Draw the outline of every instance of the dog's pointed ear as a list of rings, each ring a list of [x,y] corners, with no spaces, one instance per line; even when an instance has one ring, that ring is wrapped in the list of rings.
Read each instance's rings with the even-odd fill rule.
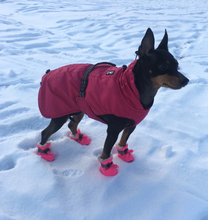
[[[145,35],[142,40],[141,44],[139,48],[139,55],[142,56],[143,56],[149,52],[147,51],[154,50],[154,42],[155,42],[153,33],[151,29],[149,28],[148,28]]]
[[[157,49],[165,50],[168,51],[168,35],[166,29],[165,32],[164,36]]]
[[[143,56],[149,52],[147,51],[154,50],[155,40],[152,30],[149,28],[148,28],[142,40],[142,42],[139,48],[139,55],[142,56]]]

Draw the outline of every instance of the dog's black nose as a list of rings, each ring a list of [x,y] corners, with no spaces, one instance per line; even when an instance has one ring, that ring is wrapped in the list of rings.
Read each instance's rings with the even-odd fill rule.
[[[189,79],[184,76],[182,80],[181,79],[181,84],[183,87],[187,85],[189,81]]]

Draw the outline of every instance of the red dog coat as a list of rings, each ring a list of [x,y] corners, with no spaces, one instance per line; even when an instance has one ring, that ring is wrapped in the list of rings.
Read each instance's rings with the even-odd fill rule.
[[[140,102],[140,97],[134,81],[134,75],[132,70],[137,61],[136,60],[130,64],[125,71],[120,66],[119,68],[104,64],[94,67],[88,78],[88,82],[84,98],[80,97],[80,92],[81,82],[85,72],[92,64],[74,64],[65,66],[55,70],[51,71],[43,76],[38,98],[39,108],[42,115],[47,118],[55,118],[79,112],[83,112],[89,116],[89,117],[104,123],[98,116],[101,115],[112,114],[121,117],[132,119],[134,120],[136,125],[142,121],[150,110],[144,110],[144,109]]]

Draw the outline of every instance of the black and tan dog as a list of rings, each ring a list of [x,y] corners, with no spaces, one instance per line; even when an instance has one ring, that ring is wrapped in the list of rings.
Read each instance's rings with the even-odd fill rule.
[[[119,158],[127,162],[133,161],[132,150],[128,149],[127,141],[130,135],[134,130],[137,124],[146,116],[154,101],[155,96],[160,87],[175,89],[180,89],[188,84],[189,80],[178,71],[178,62],[168,50],[168,36],[166,31],[162,40],[157,49],[154,49],[154,35],[149,27],[142,41],[141,45],[136,53],[140,57],[127,67],[124,66],[119,68],[113,66],[109,63],[102,63],[98,65],[84,64],[75,64],[66,66],[53,71],[49,71],[43,76],[41,86],[39,93],[39,107],[43,116],[51,119],[49,126],[43,131],[41,141],[37,146],[39,155],[46,160],[51,161],[55,158],[50,149],[50,143],[47,142],[50,136],[61,128],[64,123],[69,119],[71,120],[68,126],[71,131],[69,137],[81,144],[87,145],[91,142],[88,136],[82,134],[78,128],[79,123],[85,114],[92,118],[107,124],[107,135],[102,154],[98,159],[101,165],[101,172],[107,176],[112,176],[117,174],[117,165],[113,164],[111,151],[118,138],[119,133],[123,130],[123,133],[119,142],[116,146]]]

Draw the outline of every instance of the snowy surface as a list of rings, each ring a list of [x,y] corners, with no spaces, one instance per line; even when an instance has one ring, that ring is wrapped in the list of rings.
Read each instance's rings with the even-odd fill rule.
[[[50,0],[0,0],[0,149],[0,220],[112,220],[208,220],[208,32],[208,0],[179,0],[107,1],[93,0],[89,1],[79,0],[72,1]],[[101,153],[106,133],[106,125],[92,120],[86,116],[80,125],[82,132],[93,138],[90,146],[81,146],[68,138],[68,129],[66,125],[59,131],[51,137],[52,151],[56,157],[55,161],[50,163],[42,160],[37,154],[36,144],[40,141],[40,132],[48,125],[49,121],[41,116],[38,109],[37,98],[41,78],[47,69],[54,69],[67,64],[76,63],[95,63],[103,61],[115,62],[118,66],[132,62],[135,57],[134,51],[138,48],[148,26],[152,29],[155,35],[157,46],[162,38],[166,27],[169,35],[169,50],[179,62],[181,71],[190,79],[189,85],[181,90],[175,91],[168,89],[161,89],[156,96],[155,103],[148,115],[131,136],[128,143],[130,148],[134,150],[135,161],[129,164],[121,161],[113,148],[114,162],[120,166],[118,175],[114,177],[105,177],[100,173],[97,157]]]

